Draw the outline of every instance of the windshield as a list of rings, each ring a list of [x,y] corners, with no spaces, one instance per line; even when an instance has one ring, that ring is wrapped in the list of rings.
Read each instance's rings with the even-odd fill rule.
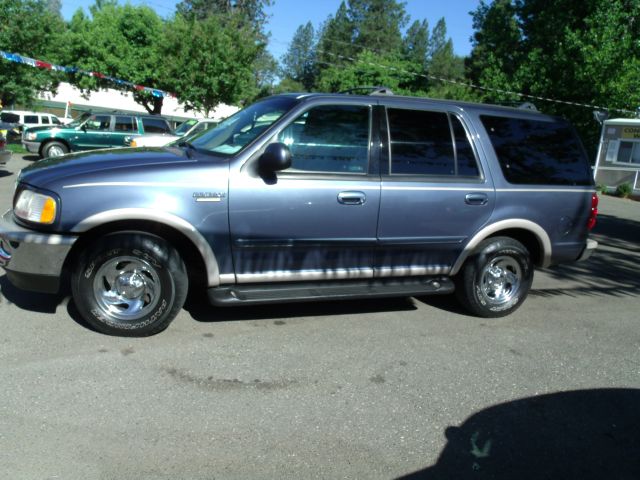
[[[207,130],[189,140],[191,144],[199,149],[207,150],[214,153],[229,156],[237,153],[250,143],[266,130],[296,103],[296,99],[292,97],[278,97],[267,99],[256,103],[240,111],[223,121],[217,127]]]
[[[65,125],[64,124],[64,128],[74,128],[78,127],[86,120],[90,117],[90,114],[87,112],[77,117],[72,121]]]
[[[193,119],[192,120],[188,120],[179,125],[176,129],[175,128],[174,134],[178,136],[182,136],[186,134],[189,129],[198,122],[197,120]]]

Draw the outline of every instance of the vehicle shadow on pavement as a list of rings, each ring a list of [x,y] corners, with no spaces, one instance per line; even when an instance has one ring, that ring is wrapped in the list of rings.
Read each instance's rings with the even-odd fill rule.
[[[619,479],[636,479],[640,477],[640,389],[593,389],[556,393],[526,398],[489,407],[471,416],[460,426],[447,428],[444,433],[447,443],[435,465],[402,477],[406,480],[429,479],[483,480],[546,479],[580,480],[614,478]]]
[[[185,306],[192,318],[200,322],[255,320],[264,320],[284,318],[328,316],[371,313],[380,312],[407,311],[416,310],[416,307],[409,298],[397,298],[311,302],[228,307],[215,307],[209,304],[204,295],[194,295]]]
[[[0,173],[0,178],[8,177],[9,176],[13,175],[13,173],[9,171],[3,170],[1,170]]]
[[[22,159],[23,158],[26,161],[30,161],[34,162],[40,160],[40,157],[37,155],[34,154],[30,155],[23,155]]]
[[[588,260],[571,264],[555,266],[544,270],[551,278],[572,283],[573,285],[566,288],[539,288],[531,291],[530,295],[534,296],[549,297],[564,295],[573,297],[586,296],[608,296],[615,297],[636,296],[640,290],[640,276],[637,269],[640,264],[640,222],[609,215],[600,215],[592,237],[599,242],[598,248]]]
[[[0,277],[0,301],[7,302],[16,306],[21,309],[41,313],[55,313],[58,306],[62,304],[66,297],[66,294],[46,294],[26,291],[17,288],[12,285],[5,274]]]

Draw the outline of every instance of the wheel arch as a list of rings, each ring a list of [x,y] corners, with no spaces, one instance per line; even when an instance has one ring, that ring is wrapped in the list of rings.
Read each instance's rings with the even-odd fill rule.
[[[104,235],[121,231],[133,231],[158,235],[171,243],[178,251],[184,260],[190,278],[195,278],[199,283],[209,287],[220,285],[220,274],[217,260],[210,246],[201,234],[192,225],[182,218],[167,213],[143,209],[123,209],[97,214],[81,221],[71,231],[80,235],[69,254],[65,263],[70,266],[74,260],[87,245]]]
[[[44,150],[47,145],[53,142],[61,143],[61,144],[65,145],[69,152],[73,151],[72,150],[70,145],[69,142],[61,138],[51,137],[42,141],[40,146],[39,149],[39,155],[44,158]]]
[[[475,234],[467,244],[455,263],[451,270],[450,275],[456,275],[460,270],[469,256],[473,254],[478,245],[487,238],[502,236],[513,238],[521,243],[528,249],[531,254],[533,263],[539,267],[546,267],[550,265],[552,249],[551,242],[548,234],[541,226],[529,220],[523,219],[510,219],[497,222],[485,227]]]

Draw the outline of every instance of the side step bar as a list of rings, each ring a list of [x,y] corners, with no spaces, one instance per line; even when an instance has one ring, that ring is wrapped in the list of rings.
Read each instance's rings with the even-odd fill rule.
[[[410,278],[358,280],[335,282],[314,282],[239,284],[209,288],[207,294],[210,302],[216,306],[223,306],[276,303],[285,303],[324,300],[343,300],[375,297],[379,298],[390,297],[414,296],[432,294],[447,294],[453,292],[455,286],[449,277],[412,277]]]

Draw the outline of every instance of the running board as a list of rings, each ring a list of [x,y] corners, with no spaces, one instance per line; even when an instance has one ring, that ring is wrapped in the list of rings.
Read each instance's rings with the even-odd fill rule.
[[[351,281],[329,282],[264,283],[260,284],[239,284],[209,288],[207,294],[210,302],[216,306],[223,306],[276,303],[282,303],[324,300],[344,300],[377,297],[377,298],[427,295],[428,294],[447,294],[453,292],[454,285],[450,277],[410,277],[412,278],[357,280]]]

